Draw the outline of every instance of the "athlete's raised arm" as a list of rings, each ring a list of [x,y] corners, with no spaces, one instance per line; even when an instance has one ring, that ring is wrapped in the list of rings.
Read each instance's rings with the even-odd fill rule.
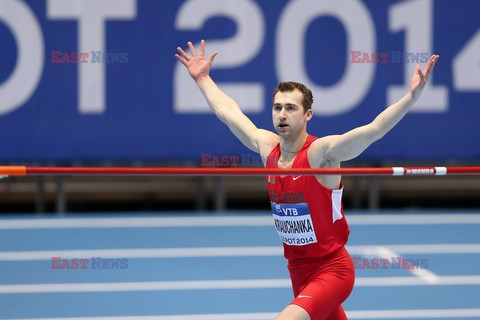
[[[212,64],[217,52],[212,53],[207,60],[205,57],[205,41],[201,40],[199,54],[196,50],[192,43],[188,41],[188,46],[190,50],[191,56],[186,53],[182,48],[178,47],[177,49],[179,53],[174,56],[186,67],[191,77],[197,84],[212,110],[221,121],[226,124],[233,134],[246,146],[253,151],[261,153],[262,146],[271,142],[273,149],[273,145],[279,138],[273,133],[265,130],[259,129],[245,116],[236,102],[219,88],[211,78],[209,74]]]
[[[396,125],[406,114],[418,99],[430,76],[439,57],[438,55],[432,55],[427,63],[426,67],[422,71],[417,63],[416,65],[409,92],[398,101],[387,108],[374,119],[370,124],[356,128],[342,135],[330,136],[315,141],[309,154],[309,158],[313,166],[330,166],[337,167],[341,161],[346,161],[354,158],[359,155],[374,142],[380,139]]]

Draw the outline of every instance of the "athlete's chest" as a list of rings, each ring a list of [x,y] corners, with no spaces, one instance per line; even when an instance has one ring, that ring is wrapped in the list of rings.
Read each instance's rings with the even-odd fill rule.
[[[289,157],[291,158],[283,157],[282,154],[279,158],[277,163],[278,167],[278,168],[285,169],[289,169],[293,167],[295,162],[296,157]]]

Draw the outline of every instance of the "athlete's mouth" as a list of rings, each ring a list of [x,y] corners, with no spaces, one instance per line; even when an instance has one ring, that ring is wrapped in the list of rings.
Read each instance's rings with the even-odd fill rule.
[[[283,128],[284,127],[288,127],[288,124],[282,123],[278,125],[279,127]]]

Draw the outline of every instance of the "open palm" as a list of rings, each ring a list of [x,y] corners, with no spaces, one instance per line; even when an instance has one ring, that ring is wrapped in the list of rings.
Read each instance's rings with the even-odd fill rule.
[[[218,53],[216,52],[212,53],[208,59],[209,60],[205,59],[205,41],[201,39],[200,47],[200,51],[198,55],[196,50],[192,43],[188,41],[188,46],[192,55],[190,57],[182,48],[178,47],[177,49],[180,54],[176,54],[175,56],[187,69],[191,77],[196,81],[209,76],[209,72],[211,68],[213,61],[215,57]]]
[[[430,58],[427,63],[427,64],[423,70],[420,69],[420,65],[416,63],[414,74],[411,81],[410,91],[411,91],[413,97],[418,97],[421,93],[423,89],[428,81],[431,74],[434,68],[436,62],[439,58],[439,55],[434,54]]]

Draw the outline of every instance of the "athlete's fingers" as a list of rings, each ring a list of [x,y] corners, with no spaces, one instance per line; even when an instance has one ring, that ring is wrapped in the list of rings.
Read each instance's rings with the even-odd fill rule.
[[[434,55],[432,55],[428,60],[426,65],[424,69],[425,72],[429,67],[431,65],[433,58],[434,60]]]
[[[186,60],[178,55],[179,54],[175,54],[175,56],[177,59],[178,60],[184,65],[186,66],[187,64],[187,60]]]
[[[211,54],[208,60],[210,63],[213,63],[214,58],[215,58],[218,53],[219,52],[215,52]]]
[[[427,65],[427,66],[424,73],[425,75],[425,80],[428,81],[429,77],[432,72],[439,57],[438,55],[433,55],[431,59]]]
[[[426,74],[430,69],[431,71],[431,67],[435,59],[436,55],[432,55],[428,61],[427,64],[424,69],[424,74]]]
[[[415,68],[415,72],[419,75],[420,79],[420,83],[424,82],[425,80],[424,74],[422,70],[421,69],[419,64],[416,64]]]
[[[205,40],[202,39],[200,45],[200,57],[204,57],[205,55]]]
[[[190,51],[192,55],[192,57],[195,57],[197,55],[196,50],[192,43],[193,42],[188,42],[188,44]]]
[[[186,61],[188,61],[192,58],[180,47],[177,47],[177,51],[181,52],[180,53]]]

